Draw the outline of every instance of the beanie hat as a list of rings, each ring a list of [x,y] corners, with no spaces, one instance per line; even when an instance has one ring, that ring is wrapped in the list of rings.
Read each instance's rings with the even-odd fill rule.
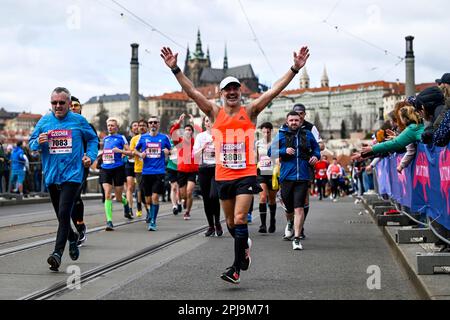
[[[441,90],[437,87],[430,87],[425,89],[416,97],[415,106],[418,109],[424,108],[427,113],[431,115],[434,114],[434,110],[439,106],[445,104],[445,99],[443,94]]]

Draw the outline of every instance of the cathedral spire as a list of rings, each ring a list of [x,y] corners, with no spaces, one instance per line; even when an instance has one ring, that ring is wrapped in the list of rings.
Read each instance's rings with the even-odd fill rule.
[[[324,69],[323,74],[321,80],[321,87],[329,87],[329,78],[327,74],[326,66],[324,66]]]
[[[307,72],[306,66],[305,68],[304,66],[300,79],[300,88],[303,89],[309,89],[310,87],[310,78]]]
[[[197,37],[196,50],[195,54],[194,54],[196,58],[203,58],[204,56],[204,54],[202,50],[202,45],[201,38],[200,29],[198,29]]]
[[[227,50],[227,46],[225,43],[225,48],[224,59],[223,68],[224,70],[228,69],[228,63]]]

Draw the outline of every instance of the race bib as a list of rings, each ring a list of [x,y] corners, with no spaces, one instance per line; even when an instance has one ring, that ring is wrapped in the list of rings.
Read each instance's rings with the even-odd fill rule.
[[[161,156],[161,143],[155,143],[149,142],[147,143],[146,156],[147,158],[151,158],[153,159],[160,158]]]
[[[338,178],[338,174],[334,174],[334,173],[331,175],[332,179],[337,179]]]
[[[221,158],[223,167],[236,170],[241,169],[246,169],[246,158],[245,143],[243,142],[241,143],[225,143],[221,145]]]
[[[215,148],[213,144],[209,143],[208,144],[204,150],[203,153],[203,158],[204,162],[210,162],[208,163],[214,162],[215,164]]]
[[[49,149],[50,154],[72,154],[72,130],[53,130],[48,133]]]
[[[273,169],[271,158],[267,156],[261,156],[260,159],[259,163],[259,167],[261,171],[272,171]]]
[[[325,176],[326,174],[325,169],[319,169],[319,175],[321,176]]]
[[[115,163],[114,154],[113,150],[111,149],[104,149],[103,152],[102,159],[104,164],[113,164]]]

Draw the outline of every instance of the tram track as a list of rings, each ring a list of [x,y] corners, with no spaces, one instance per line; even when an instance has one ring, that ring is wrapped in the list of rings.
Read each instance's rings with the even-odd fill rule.
[[[114,271],[135,261],[143,258],[149,255],[154,254],[183,240],[196,236],[206,230],[208,226],[204,225],[195,229],[157,244],[144,248],[134,253],[107,264],[103,265],[97,267],[82,273],[80,276],[80,285],[87,282],[92,281]],[[66,281],[60,281],[46,288],[42,289],[20,298],[17,300],[47,300],[53,297],[59,296],[71,290]]]

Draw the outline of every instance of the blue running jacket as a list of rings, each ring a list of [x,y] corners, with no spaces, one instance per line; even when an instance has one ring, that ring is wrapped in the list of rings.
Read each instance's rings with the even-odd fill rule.
[[[98,138],[86,119],[82,116],[69,111],[64,119],[60,120],[51,112],[44,116],[37,124],[30,138],[29,144],[31,151],[40,151],[42,156],[43,170],[45,178],[45,184],[48,186],[54,184],[62,184],[66,182],[82,183],[84,168],[82,161],[85,151],[84,152],[83,140],[87,143],[86,155],[94,162],[97,156],[98,150]],[[48,142],[41,145],[39,143],[39,135],[43,133],[48,133]]]

